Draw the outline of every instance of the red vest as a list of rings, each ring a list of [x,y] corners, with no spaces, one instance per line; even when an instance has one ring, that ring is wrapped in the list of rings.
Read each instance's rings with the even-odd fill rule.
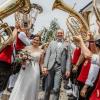
[[[87,79],[90,68],[91,64],[91,59],[86,59],[83,64],[82,67],[81,71],[77,79],[79,81],[85,84],[86,80]],[[93,53],[94,49],[94,43],[90,42],[89,43],[89,47],[88,47]]]
[[[91,59],[86,59],[83,64],[82,67],[81,71],[77,79],[79,81],[85,84],[86,80],[88,76],[89,71],[91,64]]]
[[[100,100],[100,75],[99,76],[98,80],[95,88],[94,91],[92,92],[92,95],[91,95],[89,100]],[[99,94],[97,98],[97,94]],[[100,74],[100,73],[99,73]]]
[[[16,50],[22,50],[25,46],[25,45],[18,37],[17,35],[16,46]]]
[[[76,48],[74,51],[72,60],[72,64],[76,64],[78,60],[81,53],[81,49],[80,48]]]
[[[13,51],[13,46],[12,45],[8,45],[0,54],[0,61],[3,61],[8,63],[11,64],[11,59]]]

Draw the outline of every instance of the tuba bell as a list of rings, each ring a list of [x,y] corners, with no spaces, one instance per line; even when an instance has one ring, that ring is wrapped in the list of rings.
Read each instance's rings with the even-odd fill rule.
[[[0,52],[2,50],[4,42],[7,41],[8,45],[11,40],[12,42],[12,31],[7,23],[3,23],[3,21],[2,20],[6,17],[16,12],[17,11],[22,12],[20,13],[25,13],[26,14],[30,12],[31,6],[30,7],[31,3],[30,5],[30,0],[7,0],[3,3],[2,4],[1,6],[0,4],[0,21],[1,19],[0,24]]]
[[[72,24],[73,22],[68,22],[69,19],[67,20],[68,23],[68,25],[67,25],[70,29],[71,30],[71,33],[73,32],[74,34],[76,33],[77,34],[78,33],[79,34],[82,31],[84,30],[84,33],[86,33],[89,30],[89,26],[86,21],[82,16],[81,14],[74,10],[71,6],[68,5],[68,4],[64,4],[63,0],[55,0],[54,4],[53,5],[52,9],[54,9],[56,8],[62,10],[66,12],[69,13],[70,17],[73,17],[74,18],[74,23],[76,23],[76,25],[78,25],[78,27],[77,26],[75,26],[75,24],[74,24],[74,28]],[[86,40],[88,39],[87,34],[84,34],[85,35],[85,38],[84,38]],[[75,27],[77,27],[78,29],[76,29]],[[74,33],[75,32],[75,33]],[[82,37],[83,37],[83,36]]]

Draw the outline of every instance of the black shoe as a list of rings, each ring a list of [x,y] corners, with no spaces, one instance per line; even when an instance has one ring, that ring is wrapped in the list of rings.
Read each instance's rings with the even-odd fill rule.
[[[7,88],[7,91],[11,93],[13,88],[12,86],[11,88]]]
[[[66,85],[64,85],[64,89],[68,90],[72,88],[71,87]]]
[[[70,95],[69,97],[68,95],[68,100],[77,100],[77,97],[76,97],[72,95]]]

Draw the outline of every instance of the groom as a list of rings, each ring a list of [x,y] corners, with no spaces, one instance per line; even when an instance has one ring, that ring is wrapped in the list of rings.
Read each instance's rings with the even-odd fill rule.
[[[59,100],[59,96],[61,84],[62,77],[62,73],[65,74],[66,68],[68,69],[70,66],[70,56],[65,54],[67,53],[68,54],[68,47],[66,50],[66,46],[64,40],[64,33],[63,29],[58,29],[56,35],[56,41],[51,41],[51,43],[50,43],[45,56],[44,63],[43,72],[46,76],[47,75],[46,85],[45,92],[44,100],[49,100],[50,94],[52,92],[52,100]],[[66,62],[68,62],[67,65],[67,67],[66,66]],[[52,91],[51,90],[52,88]]]

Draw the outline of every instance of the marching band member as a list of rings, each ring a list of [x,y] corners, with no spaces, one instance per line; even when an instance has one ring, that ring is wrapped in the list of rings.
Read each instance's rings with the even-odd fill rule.
[[[100,100],[100,75],[99,75],[98,81],[97,81],[96,86],[92,93],[89,100]],[[100,66],[99,66],[100,67]],[[99,74],[100,74],[100,73]]]
[[[31,43],[31,42],[28,37],[29,34],[26,28],[20,27],[17,23],[16,27],[17,26],[19,30],[18,29],[18,34],[15,42],[15,46],[16,54],[26,46],[30,45]],[[18,76],[18,72],[19,72],[21,66],[19,64],[13,72],[14,74],[11,75],[9,79],[8,91],[11,92],[13,88]]]
[[[70,88],[67,90],[67,92],[70,91],[70,93],[68,93],[69,99],[75,99],[76,100],[77,97],[77,92],[78,92],[78,86],[77,86],[77,81],[76,80],[77,79],[77,74],[75,70],[76,68],[76,64],[80,61],[79,59],[80,59],[80,55],[81,55],[81,50],[77,42],[75,42],[76,48],[74,49],[74,51],[73,51],[73,56],[72,56],[72,67],[71,70],[73,71],[71,72],[71,76],[70,76],[71,82],[70,83],[71,83],[71,87],[68,86]],[[80,71],[77,71],[77,72],[80,72]],[[79,69],[78,69],[79,70]],[[71,89],[70,89],[71,88]]]
[[[12,29],[14,29],[12,34],[13,36],[12,37],[12,41],[8,42],[9,45],[5,44],[2,45],[6,45],[5,49],[4,47],[2,51],[0,51],[0,92],[4,92],[2,91],[6,89],[4,88],[6,88],[9,77],[11,74],[11,67],[13,60],[12,62],[13,48],[13,42],[15,39],[17,35],[18,30],[16,27],[15,30],[12,26]]]
[[[88,78],[89,72],[92,67],[91,60],[92,59],[85,59],[84,63],[83,63],[81,71],[77,79],[79,84],[79,90],[81,93],[79,96],[79,98],[80,100],[89,99],[89,97],[93,89],[94,88],[90,88],[89,91],[88,91],[86,96],[85,97],[81,95],[83,91],[84,92],[87,92],[85,91],[86,89],[87,88],[84,89],[85,86],[84,86],[86,82],[86,81]],[[90,35],[89,46],[89,50],[93,53],[95,53],[95,45],[93,41],[94,40],[92,35]],[[94,64],[93,66],[95,66]],[[90,34],[90,33],[89,32],[89,34]],[[89,79],[90,79],[90,78],[89,77]],[[91,85],[90,84],[90,86],[91,86]]]
[[[96,49],[95,53],[91,52],[85,45],[81,36],[79,34],[78,36],[74,36],[74,39],[80,43],[81,51],[82,49],[82,54],[84,55],[85,59],[90,59],[91,61],[91,65],[94,65],[92,66],[91,67],[91,68],[96,66],[100,67],[98,66],[100,62],[99,61],[100,56],[99,58],[100,50],[100,39],[96,40],[95,41],[96,48],[95,51]],[[84,96],[84,92],[82,90],[81,95],[82,96]],[[92,81],[90,82],[94,81],[94,79],[89,79]],[[93,71],[93,70],[92,69],[92,71]],[[93,75],[92,74],[92,76],[93,76]],[[86,86],[86,88],[87,88],[87,87]],[[82,99],[81,98],[81,100],[82,100]],[[87,100],[88,100],[88,99],[87,98]]]

